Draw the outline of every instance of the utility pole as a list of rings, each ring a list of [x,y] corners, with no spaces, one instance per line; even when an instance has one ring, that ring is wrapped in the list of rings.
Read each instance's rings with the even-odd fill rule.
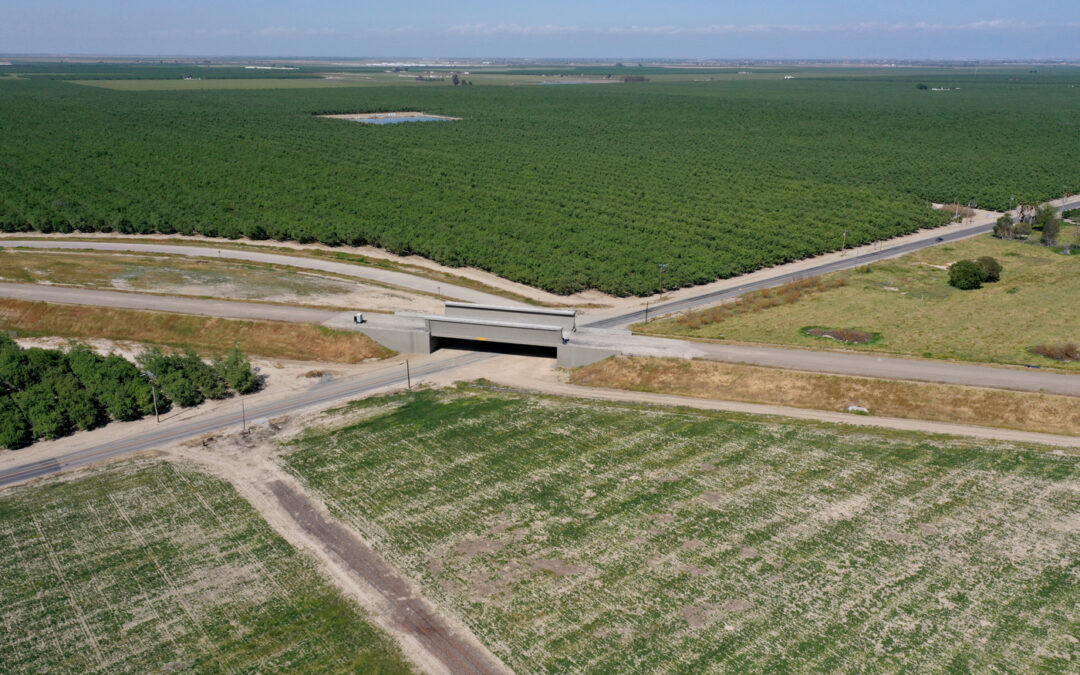
[[[154,406],[155,413],[156,423],[160,424],[160,419],[157,400],[156,395],[156,388],[155,386],[156,382],[155,377],[153,373],[148,371],[148,375],[150,380]]]
[[[645,307],[645,323],[648,323],[649,320],[648,317],[649,302],[650,301],[646,300]]]
[[[843,236],[842,249],[841,254],[843,255],[844,251],[846,247],[846,239],[848,235],[848,231],[846,230],[844,231],[843,232]]]
[[[242,412],[242,431],[246,431],[246,413],[245,402],[243,398],[241,398]]]
[[[407,386],[411,391],[411,374],[408,360],[405,361],[407,380]]]
[[[669,266],[665,263],[658,264],[660,276],[659,280],[660,282],[660,290],[662,294],[664,292],[663,279],[663,275]]]

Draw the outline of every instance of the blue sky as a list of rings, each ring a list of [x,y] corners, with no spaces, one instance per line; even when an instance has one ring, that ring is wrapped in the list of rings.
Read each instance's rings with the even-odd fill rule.
[[[47,53],[137,55],[189,55],[489,57],[646,58],[987,58],[1080,58],[1080,3],[1075,0],[974,0],[970,2],[918,0],[885,3],[844,0],[763,0],[748,2],[605,0],[600,1],[498,2],[493,0],[348,2],[344,0],[187,0],[0,0],[0,53]]]

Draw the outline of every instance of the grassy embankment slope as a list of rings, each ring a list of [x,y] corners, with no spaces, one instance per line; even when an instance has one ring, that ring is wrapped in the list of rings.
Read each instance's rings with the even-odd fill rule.
[[[846,230],[851,246],[941,223],[929,201],[975,200],[984,207],[1005,208],[1012,194],[1049,198],[1074,190],[1080,147],[1061,141],[1076,122],[1078,69],[996,71],[971,79],[965,71],[830,71],[823,68],[791,80],[763,79],[544,87],[383,86],[243,91],[114,91],[36,78],[0,81],[3,173],[0,183],[0,226],[9,229],[102,229],[137,233],[180,232],[371,244],[399,253],[417,253],[446,264],[478,266],[510,279],[562,293],[593,287],[616,294],[649,293],[659,289],[658,263],[669,264],[663,280],[667,288],[700,283],[839,248]],[[459,116],[459,122],[372,126],[315,117],[313,113],[404,110]],[[954,90],[938,92],[915,89],[921,81]]]
[[[1080,458],[1045,451],[775,422],[743,417],[530,397],[465,388],[458,392],[423,392],[369,401],[370,416],[340,429],[319,430],[287,447],[281,460],[346,520],[458,615],[509,665],[519,672],[582,671],[654,672],[723,669],[735,671],[1026,670],[1067,668],[1079,655],[1074,634],[1080,618],[1076,603]]]
[[[1015,429],[1075,436],[1080,435],[1080,401],[1073,397],[910,381],[852,377],[698,360],[634,357],[617,357],[574,370],[569,381],[578,385],[678,395],[682,396],[845,412],[852,406],[864,407],[873,415]]]
[[[870,266],[869,271],[851,270],[825,276],[825,282],[843,278],[845,285],[818,292],[805,292],[796,301],[754,310],[755,304],[769,305],[769,299],[754,295],[747,302],[747,309],[710,323],[708,311],[637,325],[635,329],[649,334],[792,345],[817,349],[840,348],[934,358],[1080,369],[1080,362],[1059,362],[1028,352],[1035,344],[1080,343],[1080,314],[1075,305],[1080,293],[1080,258],[1026,242],[997,240],[988,235],[958,243],[934,247]],[[1005,267],[999,282],[963,292],[948,285],[947,266],[957,260],[993,256]],[[850,328],[880,334],[880,339],[870,344],[841,345],[832,340],[804,335],[803,327]],[[1072,241],[1078,230],[1069,225],[1062,230],[1062,241]],[[768,294],[782,301],[782,290]]]
[[[313,561],[275,534],[229,485],[192,470],[158,462],[133,462],[113,465],[65,483],[33,484],[0,493],[0,565],[4,571],[0,591],[0,669],[6,673],[70,672],[266,672],[271,671],[404,673],[410,670],[396,644],[366,620],[362,611],[321,577]]]

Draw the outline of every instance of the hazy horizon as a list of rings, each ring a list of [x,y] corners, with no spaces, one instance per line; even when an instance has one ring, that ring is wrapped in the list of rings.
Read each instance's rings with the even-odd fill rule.
[[[239,58],[416,58],[597,59],[602,58],[744,60],[1072,60],[1080,58],[1080,6],[1065,7],[1053,0],[1030,0],[1021,9],[1006,1],[938,2],[911,0],[901,5],[855,6],[836,0],[801,2],[767,0],[748,7],[737,3],[678,0],[660,5],[639,0],[582,4],[563,0],[517,6],[485,0],[356,6],[342,0],[330,0],[303,6],[276,0],[267,2],[103,3],[86,0],[45,0],[11,6],[0,29],[0,49],[7,54],[187,58],[230,55]]]

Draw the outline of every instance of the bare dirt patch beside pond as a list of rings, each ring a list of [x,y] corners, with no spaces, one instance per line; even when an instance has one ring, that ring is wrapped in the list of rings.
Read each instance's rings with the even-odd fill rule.
[[[458,121],[463,118],[430,114],[418,111],[403,111],[397,112],[353,113],[316,115],[321,118],[340,119],[358,122],[377,123],[381,121],[389,122],[396,120],[423,121]]]

